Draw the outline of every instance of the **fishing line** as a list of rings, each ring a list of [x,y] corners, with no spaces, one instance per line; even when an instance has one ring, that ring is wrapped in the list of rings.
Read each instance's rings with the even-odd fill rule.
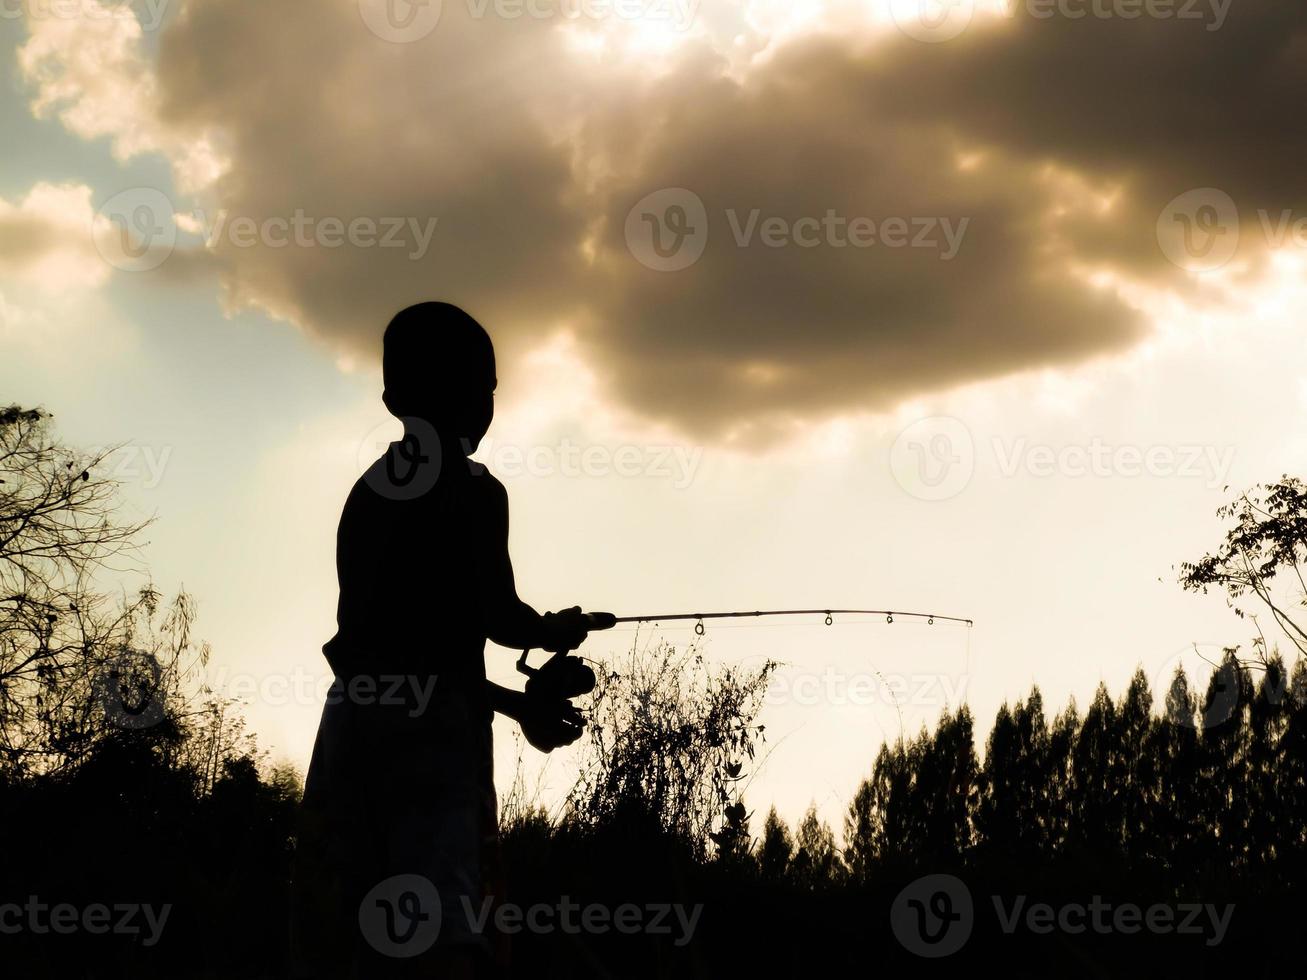
[[[613,617],[609,619],[610,614],[596,613],[590,614],[596,629],[605,629],[615,624],[628,623],[659,623],[677,621],[695,621],[695,635],[705,635],[704,620],[819,615],[824,616],[824,625],[833,626],[835,615],[884,616],[887,624],[893,624],[895,617],[926,620],[927,625],[934,625],[936,621],[960,623],[970,627],[974,625],[970,618],[929,613],[893,610],[839,609],[793,609],[786,610],[723,611]]]
[[[744,610],[619,616],[606,612],[595,612],[584,614],[590,631],[608,630],[619,624],[635,624],[637,634],[639,624],[659,625],[670,622],[694,622],[693,630],[696,636],[705,636],[705,620],[738,619],[822,615],[826,626],[834,626],[836,616],[883,616],[887,624],[894,624],[896,616],[905,619],[925,621],[926,625],[933,626],[937,621],[962,624],[970,629],[974,624],[970,618],[932,613],[895,610],[841,609]],[[535,673],[527,664],[528,650],[523,650],[517,664],[518,670],[529,675]]]

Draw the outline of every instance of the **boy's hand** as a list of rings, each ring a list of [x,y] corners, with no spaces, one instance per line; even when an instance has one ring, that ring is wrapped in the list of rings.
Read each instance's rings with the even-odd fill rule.
[[[556,654],[544,665],[531,671],[525,686],[525,694],[555,699],[570,699],[591,693],[595,689],[597,680],[593,669],[576,656]]]
[[[568,700],[544,698],[537,696],[527,696],[519,721],[527,741],[538,750],[546,753],[576,741],[583,732],[585,720],[579,711]]]
[[[565,653],[578,647],[587,638],[591,622],[578,605],[553,613],[546,613],[541,617],[544,623],[546,636],[539,646],[552,653]]]

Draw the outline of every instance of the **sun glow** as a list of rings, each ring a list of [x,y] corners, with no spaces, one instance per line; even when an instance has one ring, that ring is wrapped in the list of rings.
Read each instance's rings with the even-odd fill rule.
[[[631,5],[614,4],[611,8],[596,3],[590,15],[571,18],[559,28],[567,37],[569,45],[576,54],[598,57],[641,58],[667,56],[691,38],[701,34],[698,17],[699,0],[665,0],[665,2],[648,2]],[[607,16],[598,16],[600,11],[607,11]]]

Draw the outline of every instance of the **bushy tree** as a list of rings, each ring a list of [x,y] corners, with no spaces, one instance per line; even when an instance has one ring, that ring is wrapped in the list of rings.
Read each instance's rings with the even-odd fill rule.
[[[740,797],[740,783],[764,736],[764,726],[755,722],[775,663],[767,662],[755,671],[728,666],[710,667],[697,647],[678,649],[664,642],[645,649],[632,649],[621,661],[601,667],[590,710],[589,737],[578,781],[568,800],[569,817],[591,827],[642,814],[705,856],[724,847],[733,854],[747,847],[747,815]]]
[[[196,603],[184,592],[168,601],[148,584],[136,548],[143,525],[120,519],[116,484],[100,475],[101,456],[85,457],[57,442],[47,413],[0,408],[0,818],[7,843],[0,851],[0,893],[94,899],[156,896],[178,907],[163,941],[145,957],[130,936],[105,937],[87,946],[63,936],[34,936],[6,950],[6,967],[22,976],[194,976],[195,950],[204,947],[211,975],[280,976],[282,923],[299,778],[289,766],[267,771],[234,703],[206,692],[199,677],[209,649],[193,637]],[[124,575],[139,583],[125,591]]]

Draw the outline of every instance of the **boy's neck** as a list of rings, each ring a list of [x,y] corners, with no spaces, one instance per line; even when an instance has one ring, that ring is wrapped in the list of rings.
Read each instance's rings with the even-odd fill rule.
[[[470,458],[476,448],[468,437],[455,435],[448,431],[444,431],[422,420],[416,424],[406,423],[402,441],[416,446],[419,452],[428,452],[430,440],[435,437],[438,451],[443,459],[449,466],[449,472],[465,473],[475,475],[484,471],[484,466]]]

